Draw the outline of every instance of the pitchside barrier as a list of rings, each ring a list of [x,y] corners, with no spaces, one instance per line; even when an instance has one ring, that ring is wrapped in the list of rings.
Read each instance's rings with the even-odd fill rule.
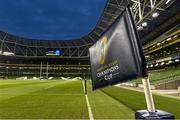
[[[125,0],[122,0],[120,6],[125,9],[123,9],[121,14],[94,45],[89,48],[90,60],[91,66],[92,82],[93,90],[107,86],[112,85],[130,80],[139,77],[143,77],[142,81],[143,83],[145,95],[147,106],[147,110],[136,111],[135,118],[138,119],[174,119],[173,115],[169,113],[157,110],[155,110],[154,103],[151,91],[147,72],[145,59],[137,32],[134,20],[133,19],[129,6],[129,1]]]

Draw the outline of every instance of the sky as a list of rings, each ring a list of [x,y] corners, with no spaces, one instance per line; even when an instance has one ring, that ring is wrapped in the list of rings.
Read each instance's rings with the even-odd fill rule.
[[[0,31],[6,32],[13,35],[32,39],[55,40],[67,40],[79,38],[85,36],[93,30],[102,14],[106,4],[106,0],[0,0]]]

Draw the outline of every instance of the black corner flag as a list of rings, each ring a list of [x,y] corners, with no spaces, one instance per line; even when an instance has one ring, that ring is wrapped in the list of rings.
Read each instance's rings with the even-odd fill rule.
[[[127,7],[111,26],[93,46],[89,48],[91,67],[92,77],[93,89],[95,89],[103,87],[108,85],[112,85],[120,82],[124,82],[128,80],[136,78],[139,76],[146,76],[146,64],[141,45],[139,41],[139,39],[134,23],[129,7]]]

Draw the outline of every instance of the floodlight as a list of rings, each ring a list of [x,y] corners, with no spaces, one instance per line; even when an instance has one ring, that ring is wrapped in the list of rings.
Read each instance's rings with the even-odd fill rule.
[[[179,62],[179,59],[175,59],[175,62]]]
[[[170,38],[166,39],[166,41],[168,41],[172,39],[173,38]]]
[[[138,26],[137,29],[138,30],[142,30],[144,28],[142,26]]]
[[[159,13],[158,12],[154,12],[152,15],[153,18],[155,18],[159,16]]]
[[[172,0],[167,0],[166,3],[167,4]]]
[[[161,65],[164,65],[166,63],[162,62]]]
[[[143,22],[142,25],[144,27],[148,26],[147,25],[147,22]]]
[[[168,63],[172,63],[171,59]]]
[[[158,47],[161,43],[157,43]]]

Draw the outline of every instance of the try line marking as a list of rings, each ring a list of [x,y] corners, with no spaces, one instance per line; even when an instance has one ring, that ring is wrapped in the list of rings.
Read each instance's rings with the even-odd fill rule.
[[[92,120],[94,120],[93,113],[92,115],[92,110],[89,102],[88,95],[86,93],[85,96],[88,110],[89,115],[89,119]],[[85,89],[83,81],[82,81],[84,92],[85,93]]]

